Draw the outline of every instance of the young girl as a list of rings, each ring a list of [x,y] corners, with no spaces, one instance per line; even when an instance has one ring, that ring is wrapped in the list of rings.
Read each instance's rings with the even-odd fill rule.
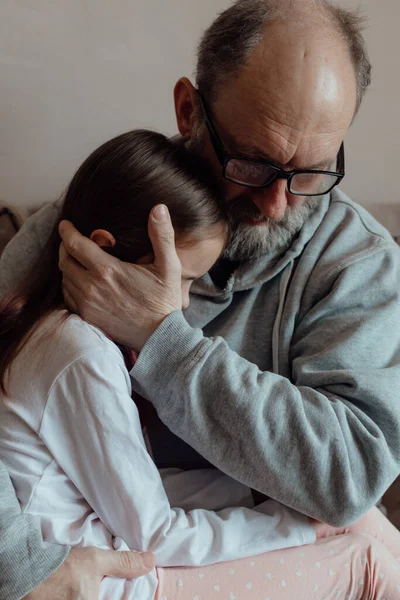
[[[197,491],[191,483],[177,480],[168,500],[160,476],[145,446],[137,408],[131,398],[130,378],[120,349],[101,332],[64,309],[57,263],[60,239],[55,229],[43,255],[46,269],[32,273],[32,281],[26,283],[4,304],[0,315],[1,329],[0,371],[4,396],[0,410],[0,455],[11,476],[23,509],[41,517],[44,538],[55,543],[154,551],[160,566],[203,565],[314,541],[315,535],[307,519],[271,501],[267,502],[256,511],[248,510],[248,489],[217,472],[210,478],[198,474]],[[71,220],[81,232],[122,260],[145,263],[152,251],[147,232],[147,222],[151,208],[161,202],[168,206],[176,232],[176,241],[182,266],[182,291],[187,305],[190,283],[208,271],[222,252],[226,239],[227,229],[214,185],[205,168],[180,146],[155,133],[139,131],[125,134],[105,144],[91,155],[75,175],[66,193],[62,217]],[[104,581],[102,593],[104,597],[152,599],[157,587],[155,572],[146,577],[132,582]],[[188,512],[176,507],[182,506],[189,495],[199,508]],[[211,489],[214,506],[235,507],[215,513],[204,510],[210,503]]]
[[[131,396],[129,373],[122,351],[100,331],[64,308],[58,264],[59,235],[55,228],[33,275],[0,306],[0,381],[3,399],[0,403],[0,457],[8,469],[23,510],[40,517],[44,539],[53,543],[155,552],[159,569],[136,581],[104,579],[100,598],[150,600],[155,597],[208,599],[226,590],[225,598],[265,599],[277,579],[267,566],[274,563],[276,552],[261,556],[256,579],[246,581],[237,578],[241,571],[247,572],[249,560],[226,568],[226,579],[212,571],[171,571],[160,567],[202,566],[258,555],[270,551],[313,543],[316,537],[315,527],[309,519],[269,499],[255,508],[250,490],[216,470],[175,471],[167,496],[160,474],[153,462],[143,436],[138,410]],[[151,259],[152,247],[146,230],[150,211],[158,202],[168,205],[175,229],[177,250],[182,266],[182,293],[186,306],[191,282],[209,270],[222,251],[228,234],[217,189],[207,175],[207,167],[187,153],[183,147],[154,132],[136,131],[117,137],[96,150],[79,169],[67,191],[61,218],[71,220],[79,230],[119,259],[144,264]],[[347,572],[362,576],[373,562],[374,541],[365,537],[348,555]],[[379,589],[396,589],[393,568]],[[281,578],[275,598],[283,597],[291,572]],[[371,555],[367,566],[359,560],[358,551]],[[340,548],[339,535],[329,547],[335,554]],[[297,572],[296,590],[307,583]],[[360,585],[352,598],[362,598]],[[318,546],[305,546],[305,555]],[[238,585],[242,591],[231,591]]]

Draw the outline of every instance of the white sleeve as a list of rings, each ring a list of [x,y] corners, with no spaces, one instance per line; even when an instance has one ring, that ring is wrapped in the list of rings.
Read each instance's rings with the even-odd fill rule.
[[[215,512],[198,509],[187,512],[179,508],[171,508],[158,471],[146,449],[142,434],[137,408],[131,398],[130,380],[122,360],[116,353],[100,350],[78,359],[62,372],[53,385],[46,404],[40,430],[40,436],[59,464],[112,534],[124,540],[131,549],[155,552],[158,566],[198,566],[255,555],[271,550],[313,542],[315,538],[313,531],[306,518],[270,500],[261,507],[262,513],[244,508],[231,508]]]

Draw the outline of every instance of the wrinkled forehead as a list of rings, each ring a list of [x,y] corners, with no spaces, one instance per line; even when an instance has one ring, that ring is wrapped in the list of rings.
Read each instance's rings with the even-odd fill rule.
[[[275,36],[268,36],[237,75],[222,84],[213,103],[213,114],[231,143],[236,145],[236,150],[259,149],[282,165],[295,162],[317,162],[317,155],[326,155],[326,159],[335,155],[353,119],[357,97],[355,73],[347,49],[341,41],[334,38],[325,43],[320,39],[309,42],[304,35],[286,39],[286,43],[282,44],[283,30],[278,37],[280,43],[274,43]],[[309,166],[296,164],[298,168]]]

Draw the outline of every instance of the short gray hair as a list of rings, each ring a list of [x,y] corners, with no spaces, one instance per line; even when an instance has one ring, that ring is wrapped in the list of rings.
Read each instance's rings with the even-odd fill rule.
[[[205,32],[198,47],[197,75],[196,80],[198,87],[209,100],[213,100],[219,87],[244,66],[250,57],[253,51],[262,42],[265,25],[284,15],[281,0],[237,0],[233,5],[221,13]],[[371,67],[363,34],[364,19],[361,15],[359,10],[347,10],[334,5],[328,0],[314,0],[313,4],[317,10],[322,10],[328,16],[331,23],[347,44],[356,75],[357,89],[357,99],[356,112],[358,111],[365,93],[371,82]]]

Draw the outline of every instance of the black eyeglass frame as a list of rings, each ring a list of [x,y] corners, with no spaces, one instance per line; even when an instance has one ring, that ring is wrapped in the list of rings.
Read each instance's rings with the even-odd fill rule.
[[[286,179],[289,192],[293,195],[312,197],[321,196],[321,193],[315,194],[309,194],[302,192],[296,192],[291,190],[291,182],[294,176],[300,174],[311,174],[328,175],[337,177],[336,181],[323,195],[330,193],[342,181],[345,176],[345,160],[344,143],[342,143],[337,156],[337,166],[338,172],[306,169],[287,171],[264,160],[247,158],[240,155],[229,154],[216,130],[211,118],[209,109],[206,100],[198,89],[199,98],[210,140],[218,160],[223,168],[223,177],[226,179],[244,187],[255,188],[265,188],[270,186],[279,179]],[[262,185],[254,184],[248,184],[238,181],[226,174],[227,166],[231,160],[239,160],[255,164],[260,164],[269,168],[275,171],[276,175],[272,180]]]

